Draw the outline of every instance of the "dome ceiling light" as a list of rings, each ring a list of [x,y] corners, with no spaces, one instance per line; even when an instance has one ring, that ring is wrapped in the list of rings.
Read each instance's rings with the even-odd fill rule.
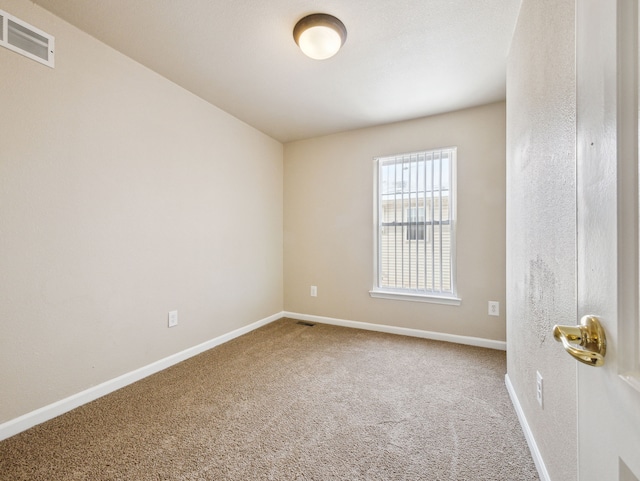
[[[311,58],[320,60],[329,58],[336,54],[346,41],[347,33],[345,25],[337,18],[331,15],[318,13],[307,16],[298,21],[293,30],[293,35],[296,42],[304,54]]]

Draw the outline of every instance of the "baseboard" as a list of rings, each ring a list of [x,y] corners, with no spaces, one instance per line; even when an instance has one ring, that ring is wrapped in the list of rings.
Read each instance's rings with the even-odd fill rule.
[[[537,446],[535,439],[527,421],[523,410],[521,406],[514,388],[507,373],[505,376],[505,383],[513,405],[515,409],[521,426],[528,444],[535,464],[541,481],[552,481],[548,473],[540,452]]]
[[[205,342],[115,378],[56,402],[4,423],[0,425],[0,441],[67,412],[142,379],[210,349],[279,319],[284,317],[284,313],[280,312],[273,315]]]
[[[284,312],[283,316],[305,321],[321,323],[353,328],[389,333],[421,338],[436,340],[501,350],[506,351],[506,342],[488,339],[450,334],[384,325],[338,319],[291,312]]]

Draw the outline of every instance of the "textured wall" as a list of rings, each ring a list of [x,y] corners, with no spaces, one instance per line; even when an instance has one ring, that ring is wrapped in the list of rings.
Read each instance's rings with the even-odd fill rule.
[[[343,133],[285,145],[284,217],[285,225],[285,309],[292,312],[499,340],[505,340],[505,317],[488,317],[486,301],[495,300],[505,304],[505,103],[501,102],[485,106],[422,119]],[[457,146],[458,201],[457,206],[457,255],[458,293],[462,300],[462,306],[452,306],[371,298],[368,294],[374,283],[373,255],[374,157],[418,150]],[[318,285],[318,297],[309,297],[310,285]]]
[[[104,45],[25,0],[3,0],[1,8],[56,37],[56,69],[51,69],[1,47],[0,53],[0,423],[6,421],[167,356],[282,311],[282,145]],[[179,310],[180,326],[167,329],[167,313],[174,308]]]
[[[553,339],[552,326],[557,323],[572,324],[576,323],[575,272],[576,267],[575,136],[575,29],[573,0],[524,0],[512,44],[508,62],[507,91],[507,317],[508,373],[552,480],[576,480],[576,364]],[[542,374],[544,381],[544,410],[536,402],[536,370]]]

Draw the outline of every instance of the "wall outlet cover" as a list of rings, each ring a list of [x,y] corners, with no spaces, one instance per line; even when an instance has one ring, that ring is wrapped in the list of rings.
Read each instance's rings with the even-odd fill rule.
[[[178,323],[178,312],[179,311],[175,310],[174,311],[170,311],[168,317],[168,327],[173,327],[177,325]]]
[[[543,407],[543,379],[541,374],[537,371],[536,372],[536,397],[539,404],[542,409]]]
[[[491,316],[499,316],[500,309],[499,306],[499,302],[497,301],[489,301],[488,304],[488,314]]]

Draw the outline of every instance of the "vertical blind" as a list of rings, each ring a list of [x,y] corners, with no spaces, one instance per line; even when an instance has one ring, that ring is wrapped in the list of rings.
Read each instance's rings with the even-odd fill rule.
[[[377,158],[378,165],[378,287],[382,288],[428,295],[452,295],[455,290],[453,263],[454,239],[453,176],[456,148],[449,148]]]

